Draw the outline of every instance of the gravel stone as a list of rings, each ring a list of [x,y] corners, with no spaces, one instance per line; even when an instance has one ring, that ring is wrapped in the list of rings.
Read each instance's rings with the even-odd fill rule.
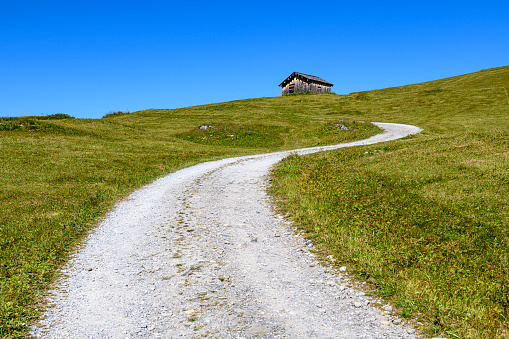
[[[387,305],[383,307],[384,310],[390,313],[390,312],[394,311],[393,310],[392,306],[388,305]]]
[[[416,338],[407,328],[387,322],[383,310],[365,305],[355,290],[345,287],[353,282],[330,267],[325,269],[305,247],[305,240],[284,217],[275,214],[266,193],[269,183],[267,174],[273,165],[291,153],[303,154],[345,147],[370,144],[391,140],[420,132],[419,128],[406,125],[378,123],[386,132],[370,138],[346,144],[226,159],[204,163],[172,173],[135,192],[115,207],[92,233],[62,271],[60,279],[48,297],[48,310],[32,328],[31,336],[49,338],[254,338]]]

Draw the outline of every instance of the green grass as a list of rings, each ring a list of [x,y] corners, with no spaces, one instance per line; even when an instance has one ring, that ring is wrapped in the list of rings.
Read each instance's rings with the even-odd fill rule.
[[[172,171],[204,161],[276,150],[283,150],[362,138],[378,133],[379,129],[372,125],[354,122],[349,116],[343,119],[335,115],[323,114],[319,95],[315,95],[310,103],[305,95],[298,98],[264,98],[170,110],[149,110],[131,113],[125,112],[111,112],[102,119],[76,119],[63,115],[44,117],[0,118],[0,150],[0,201],[2,208],[0,219],[0,338],[23,337],[27,335],[27,325],[37,317],[45,291],[59,269],[79,242],[98,221],[113,205],[134,190]],[[322,132],[340,122],[351,129]],[[216,126],[204,134],[198,127],[206,124]]]
[[[260,124],[211,123],[207,125],[201,125],[207,128],[202,129],[198,128],[194,128],[176,136],[182,139],[200,144],[211,145],[241,147],[245,148],[262,147],[270,149],[276,149],[283,145],[283,135],[288,134],[289,128],[282,126],[275,126]]]
[[[357,278],[366,280],[378,294],[392,301],[403,318],[419,317],[424,323],[422,330],[429,335],[444,334],[449,338],[509,338],[509,332],[509,174],[509,67],[502,67],[427,83],[353,94],[333,99],[338,112],[352,112],[349,116],[353,119],[414,124],[425,129],[422,133],[393,142],[306,156],[292,156],[283,161],[273,173],[273,194],[282,209],[289,212],[292,219],[311,236],[322,254],[336,256],[338,265],[347,265]]]
[[[67,114],[58,113],[53,115],[43,116],[35,117],[37,116],[17,117],[0,117],[0,131],[31,131],[42,130],[55,129],[56,127],[52,125],[44,122],[47,120],[52,120],[71,119],[75,119]]]
[[[432,82],[347,95],[299,95],[245,100],[170,110],[149,110],[131,113],[115,111],[100,120],[84,119],[0,118],[0,200],[3,212],[0,217],[0,336],[8,339],[27,335],[27,326],[37,315],[44,292],[76,245],[108,210],[131,191],[179,168],[219,158],[334,143],[367,137],[379,131],[374,127],[358,121],[376,121],[414,124],[425,129],[422,133],[403,140],[303,157],[292,156],[275,171],[274,193],[301,227],[308,230],[321,252],[334,255],[361,279],[366,279],[380,294],[393,301],[403,317],[421,317],[428,334],[445,333],[448,338],[508,338],[508,251],[509,105],[509,66]],[[199,130],[201,125],[212,125],[213,129]],[[341,130],[340,125],[348,126],[350,130]]]

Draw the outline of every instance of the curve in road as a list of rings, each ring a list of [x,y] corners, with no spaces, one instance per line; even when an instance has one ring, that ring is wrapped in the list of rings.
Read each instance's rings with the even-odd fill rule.
[[[108,214],[65,268],[59,286],[50,293],[48,309],[44,318],[32,327],[32,335],[47,338],[193,338],[198,337],[221,338],[413,338],[414,328],[392,322],[390,314],[370,305],[375,301],[350,286],[355,283],[337,272],[327,272],[308,250],[303,240],[284,219],[272,210],[266,193],[268,172],[273,165],[291,153],[302,154],[389,141],[420,132],[418,127],[400,124],[376,123],[384,132],[370,138],[345,144],[234,158],[204,163],[172,173],[135,192]]]

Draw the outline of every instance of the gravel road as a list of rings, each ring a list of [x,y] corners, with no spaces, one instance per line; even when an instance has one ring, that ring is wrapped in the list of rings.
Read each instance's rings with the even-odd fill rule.
[[[414,126],[376,122],[385,132],[365,140],[339,145],[227,159],[204,163],[172,173],[133,193],[114,208],[91,234],[63,271],[61,280],[48,297],[50,306],[42,320],[32,326],[32,336],[47,338],[271,338],[415,338],[415,330],[391,314],[390,308],[372,307],[378,300],[367,296],[354,287],[358,284],[339,272],[332,272],[320,264],[308,250],[313,247],[287,221],[273,211],[266,193],[269,169],[276,163],[291,153],[303,154],[338,148],[370,144],[396,139],[422,131]]]

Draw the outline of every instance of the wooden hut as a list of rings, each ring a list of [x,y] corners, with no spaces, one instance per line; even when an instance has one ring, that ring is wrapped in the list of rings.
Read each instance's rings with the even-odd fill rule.
[[[317,93],[330,93],[333,84],[326,81],[318,77],[296,72],[294,72],[284,80],[279,86],[282,87],[282,95],[291,93],[308,92],[306,91]]]

